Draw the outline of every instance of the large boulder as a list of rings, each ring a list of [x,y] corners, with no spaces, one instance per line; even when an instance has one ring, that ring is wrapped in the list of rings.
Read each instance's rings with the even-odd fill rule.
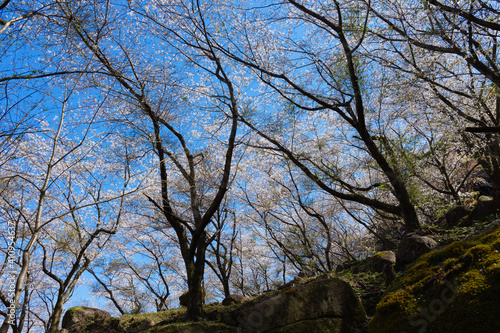
[[[69,333],[79,333],[83,331],[90,326],[95,325],[99,325],[105,322],[106,320],[111,318],[111,315],[107,312],[99,309],[82,306],[77,306],[71,308],[67,310],[63,318],[62,323],[62,329]]]
[[[438,246],[438,243],[430,237],[426,236],[419,235],[415,233],[411,233],[402,238],[400,243],[396,255],[396,261],[398,268],[408,264],[415,262],[417,258],[426,253],[432,250]]]
[[[375,254],[374,259],[374,267],[376,272],[382,272],[384,280],[386,286],[390,285],[394,280],[396,278],[396,274],[394,268],[395,263],[396,265],[396,254],[392,251],[380,251]]]
[[[185,291],[179,298],[179,302],[180,306],[182,306],[187,307],[189,303],[189,291]],[[202,303],[205,304],[205,301],[206,291],[204,287],[202,287]]]
[[[498,200],[494,200],[482,201],[478,202],[474,208],[466,218],[461,220],[458,225],[462,227],[467,227],[473,225],[475,222],[483,220],[489,216],[494,214],[498,214],[500,210],[500,200],[496,199]]]
[[[125,315],[120,318],[112,318],[108,320],[109,314],[101,310],[83,307],[75,307],[67,311],[63,321],[63,332],[68,333],[84,332],[95,333],[129,333],[152,332],[203,333],[244,333],[248,332],[287,333],[331,332],[340,333],[362,332],[366,327],[366,314],[360,301],[349,284],[328,274],[325,274],[312,280],[300,280],[284,289],[270,292],[253,299],[248,300],[231,311],[227,308],[217,306],[213,307],[209,306],[205,309],[208,321],[186,323],[181,311],[171,312],[167,311],[158,313],[135,315]],[[243,297],[233,296],[238,301],[242,301]]]
[[[470,210],[464,206],[460,205],[458,205],[448,211],[445,215],[446,226],[449,227],[453,227],[457,225],[460,221],[461,219],[470,214]]]
[[[245,299],[245,297],[241,295],[229,295],[229,296],[225,298],[222,302],[222,305],[226,306],[236,304],[242,304]]]
[[[294,285],[289,288],[276,292],[271,295],[265,295],[251,301],[247,301],[240,307],[223,317],[222,321],[231,326],[236,327],[243,332],[285,332],[295,333],[324,332],[349,333],[361,330],[366,320],[366,314],[360,301],[349,284],[337,278],[325,277]]]
[[[392,251],[378,251],[374,256],[374,270],[379,272],[383,271],[384,267],[389,264],[390,265],[394,265],[396,262],[396,256],[394,252]]]

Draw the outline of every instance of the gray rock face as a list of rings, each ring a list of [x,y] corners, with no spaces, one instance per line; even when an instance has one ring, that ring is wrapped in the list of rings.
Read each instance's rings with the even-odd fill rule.
[[[420,256],[430,251],[438,246],[437,242],[431,238],[426,236],[422,236],[414,233],[410,233],[404,237],[399,245],[396,257],[397,266],[400,267],[413,262]]]
[[[244,301],[245,297],[241,295],[231,295],[227,297],[222,301],[222,305],[226,305],[224,306],[235,304],[240,304]]]
[[[396,262],[396,254],[392,251],[380,251],[374,256],[375,260],[374,265],[375,271],[382,272],[384,277],[385,285],[387,286],[392,283],[392,282],[396,277],[395,271],[393,266]]]
[[[448,227],[452,227],[457,225],[460,220],[461,219],[469,214],[470,214],[470,210],[469,210],[464,206],[459,205],[453,208],[446,213],[445,216],[446,223]]]
[[[381,251],[376,253],[374,267],[376,271],[382,271],[384,266],[388,264],[392,265],[396,263],[396,256],[394,252],[392,251]]]
[[[83,332],[86,327],[93,323],[98,323],[103,322],[112,317],[109,313],[105,311],[93,308],[81,306],[76,306],[78,307],[73,307],[67,310],[63,318],[62,323],[62,327],[63,331],[67,330],[68,333],[78,333]]]
[[[360,300],[355,294],[350,285],[339,279],[325,278],[298,284],[269,296],[264,296],[245,303],[240,307],[227,315],[221,320],[225,323],[237,328],[244,332],[281,332],[298,333],[321,332],[350,333],[361,329],[365,322],[366,316]]]

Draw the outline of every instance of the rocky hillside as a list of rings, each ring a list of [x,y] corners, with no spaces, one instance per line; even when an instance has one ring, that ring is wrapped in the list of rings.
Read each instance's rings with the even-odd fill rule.
[[[472,332],[495,333],[500,332],[500,226],[497,220],[481,235],[453,243],[443,248],[423,255],[388,288],[385,295],[376,308],[376,313],[369,325],[369,333],[398,332],[468,333]]]
[[[334,278],[327,274],[308,281],[298,281],[289,284],[280,290],[274,291],[246,301],[238,306],[223,306],[215,305],[205,307],[207,321],[192,323],[183,322],[183,314],[182,310],[132,316],[124,316],[120,318],[111,318],[100,310],[78,307],[68,310],[63,321],[63,333],[90,332],[94,333],[107,332],[125,332],[129,333],[142,332],[240,332],[287,332],[291,333],[310,332],[329,332],[346,333],[363,331],[366,323],[366,314],[359,299],[349,284],[342,280]]]
[[[343,333],[358,332],[381,333],[405,332],[466,333],[475,332],[496,333],[500,332],[500,239],[500,219],[492,223],[478,235],[458,241],[451,241],[459,228],[441,235],[437,241],[448,245],[441,245],[431,252],[426,246],[436,247],[438,242],[431,241],[425,236],[411,235],[401,242],[398,252],[385,251],[359,262],[347,264],[336,272],[308,279],[297,278],[281,288],[252,299],[245,299],[242,303],[225,306],[218,304],[205,306],[205,321],[193,323],[185,322],[183,308],[158,313],[134,315],[127,315],[120,318],[111,318],[109,314],[99,310],[79,307],[68,310],[63,321],[63,333],[87,332],[92,333],[108,332],[113,333],[158,332],[288,332],[292,333],[328,332]],[[396,274],[393,267],[398,267],[396,260],[407,259],[412,256],[418,256],[417,261],[404,267]],[[367,327],[366,313],[371,319]]]

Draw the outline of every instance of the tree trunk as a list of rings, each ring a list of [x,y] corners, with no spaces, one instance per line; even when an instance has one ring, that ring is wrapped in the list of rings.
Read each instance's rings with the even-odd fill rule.
[[[490,178],[492,186],[492,190],[493,198],[498,201],[500,198],[500,149],[498,140],[495,138],[488,138],[490,141],[489,148],[489,154],[490,159],[489,168],[484,168]]]
[[[497,201],[500,200],[500,147],[498,142],[496,139],[486,135],[487,145],[485,151],[480,156],[476,156],[479,164],[488,177],[492,187],[491,194],[496,202]]]
[[[7,319],[5,319],[1,327],[0,328],[0,332],[3,333],[7,333],[9,329],[10,325],[11,324],[9,324]]]
[[[63,309],[63,303],[58,300],[51,316],[49,320],[49,328],[46,333],[58,333],[59,331],[59,325],[61,320]]]
[[[202,285],[203,277],[203,266],[200,270],[198,259],[192,266],[193,268],[191,273],[188,273],[188,279],[189,299],[187,309],[187,315],[188,319],[196,321],[201,319],[203,312],[202,306],[204,293]]]
[[[230,296],[229,280],[228,277],[223,277],[223,282],[222,280],[224,295],[224,297],[227,298]]]
[[[408,193],[404,187],[404,190],[399,193],[402,196],[397,199],[399,199],[405,226],[407,233],[415,231],[420,229],[420,223],[414,206],[411,202]]]
[[[406,232],[412,232],[420,229],[420,224],[414,205],[412,204],[410,196],[400,174],[397,173],[390,165],[388,161],[377,146],[368,131],[365,127],[357,128],[357,129],[370,154],[379,166],[389,181],[394,191],[394,194],[397,198],[406,230]]]
[[[203,306],[205,291],[202,284],[204,277],[204,273],[206,254],[206,238],[205,231],[196,244],[196,259],[192,257],[192,261],[187,265],[189,300],[187,308],[187,315],[188,319],[196,321],[201,319],[203,314]]]

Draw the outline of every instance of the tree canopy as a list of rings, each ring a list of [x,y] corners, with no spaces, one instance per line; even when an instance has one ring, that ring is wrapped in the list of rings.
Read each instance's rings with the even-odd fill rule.
[[[311,275],[332,270],[346,260],[354,260],[381,248],[390,247],[394,239],[434,223],[453,205],[471,205],[481,193],[500,201],[500,113],[498,49],[500,5],[494,1],[372,1],[362,0],[252,1],[178,0],[80,1],[4,0],[0,5],[0,202],[1,269],[0,311],[3,321],[0,332],[57,332],[64,309],[86,287],[97,301],[119,314],[158,311],[178,305],[177,298],[188,290],[188,315],[193,319],[201,318],[204,298],[213,302],[233,294],[254,295],[287,281],[300,272]]]

